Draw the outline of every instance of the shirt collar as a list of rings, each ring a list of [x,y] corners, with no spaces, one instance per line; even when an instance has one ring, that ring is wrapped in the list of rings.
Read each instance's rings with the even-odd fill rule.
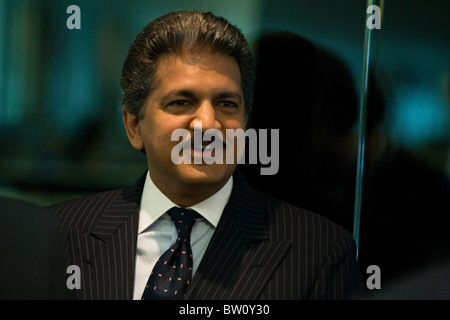
[[[177,205],[174,203],[161,192],[153,182],[148,171],[146,177],[141,199],[138,234],[140,233],[150,226],[158,219],[164,215],[169,209]],[[233,178],[232,175],[227,182],[220,190],[210,197],[199,203],[189,207],[199,213],[203,217],[212,225],[216,227],[231,194],[233,183]]]

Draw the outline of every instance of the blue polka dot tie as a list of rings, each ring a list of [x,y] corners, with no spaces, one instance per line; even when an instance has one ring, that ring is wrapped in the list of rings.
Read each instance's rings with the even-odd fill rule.
[[[192,276],[192,254],[190,242],[190,234],[193,226],[199,214],[193,210],[177,207],[173,207],[168,212],[175,224],[178,234],[177,240],[173,246],[163,253],[155,265],[150,276],[143,294],[142,300],[178,300],[183,299]]]

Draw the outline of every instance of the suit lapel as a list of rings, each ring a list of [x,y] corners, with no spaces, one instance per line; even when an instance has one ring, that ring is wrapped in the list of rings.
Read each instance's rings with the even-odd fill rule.
[[[266,219],[262,202],[258,193],[247,184],[238,171],[234,175],[234,184],[232,193],[207,250],[188,290],[186,299],[247,299],[252,300],[257,299],[268,282],[277,267],[291,247],[291,243],[287,241],[272,241],[269,237]]]
[[[88,231],[74,230],[72,234],[72,242],[80,254],[78,261],[82,264],[82,275],[84,284],[89,284],[83,292],[85,299],[131,299],[133,294],[134,269],[136,248],[140,200],[145,179],[145,174],[132,187],[107,193],[111,200],[101,204],[106,207],[95,211],[99,212]]]

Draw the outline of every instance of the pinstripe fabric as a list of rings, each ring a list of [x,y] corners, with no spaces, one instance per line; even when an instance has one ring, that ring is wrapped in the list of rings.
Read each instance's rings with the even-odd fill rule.
[[[292,206],[252,189],[238,172],[234,176],[234,185],[232,194],[214,235],[192,282],[187,297],[189,299],[361,299],[363,292],[363,283],[360,271],[355,260],[355,247],[351,235],[339,226],[322,216]]]
[[[140,199],[145,178],[145,174],[130,188],[104,192],[84,198],[65,202],[52,206],[46,209],[57,216],[66,240],[69,244],[66,256],[67,265],[78,265],[81,269],[81,289],[76,291],[78,299],[132,299],[137,232]]]
[[[235,172],[233,191],[209,245],[187,292],[186,299],[335,299],[358,298],[362,295],[362,277],[355,261],[355,248],[351,234],[324,217],[287,204],[257,191],[249,186],[239,172]],[[77,293],[79,299],[132,299],[134,266],[136,247],[140,197],[145,179],[145,175],[131,188],[106,192],[53,206],[47,209],[57,215],[69,242],[68,263],[81,266],[82,288]]]

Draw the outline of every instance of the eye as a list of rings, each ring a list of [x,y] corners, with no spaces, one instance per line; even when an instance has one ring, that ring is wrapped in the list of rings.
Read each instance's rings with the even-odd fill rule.
[[[171,102],[167,105],[170,106],[185,106],[189,104],[190,103],[186,100],[176,100]]]
[[[224,100],[226,101],[222,101],[218,104],[221,106],[229,108],[237,108],[238,106],[238,104],[232,101],[230,101]]]

